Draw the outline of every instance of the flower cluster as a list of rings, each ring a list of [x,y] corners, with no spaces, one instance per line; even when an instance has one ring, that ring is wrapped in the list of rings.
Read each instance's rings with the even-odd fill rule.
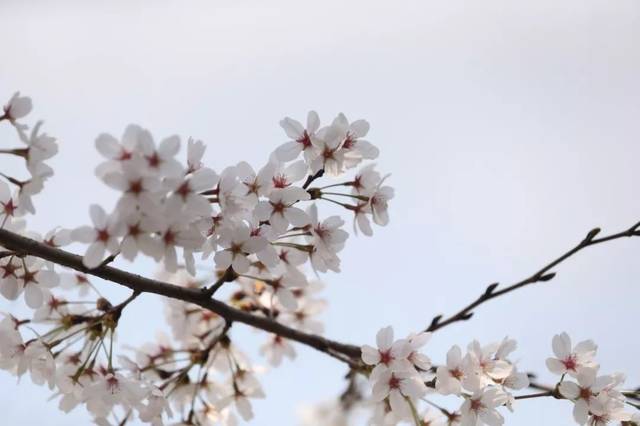
[[[1,153],[24,158],[31,178],[24,180],[2,174],[8,183],[0,181],[0,226],[56,248],[75,243],[87,244],[82,261],[89,271],[120,257],[133,262],[140,254],[152,258],[161,268],[160,276],[166,281],[212,294],[224,285],[230,306],[307,333],[322,334],[324,325],[317,318],[327,304],[319,295],[324,285],[306,274],[341,270],[339,254],[348,239],[344,218],[337,214],[321,215],[318,203],[329,211],[344,209],[352,217],[354,230],[371,236],[371,221],[382,226],[388,222],[387,204],[394,194],[373,164],[367,164],[345,179],[344,175],[364,161],[376,158],[379,150],[364,139],[370,126],[362,119],[350,123],[342,113],[323,128],[315,111],[308,114],[307,127],[288,117],[280,123],[290,140],[276,149],[262,168],[255,169],[244,161],[218,172],[204,165],[205,143],[188,139],[185,162],[178,159],[181,142],[175,135],[156,142],[148,130],[130,124],[120,139],[103,133],[94,142],[104,161],[95,168],[97,177],[120,195],[110,211],[95,203],[89,207],[90,225],[69,229],[57,228],[43,236],[27,230],[26,222],[18,218],[35,211],[30,197],[38,193],[53,170],[44,163],[58,151],[54,139],[40,132],[41,122],[31,130],[21,121],[31,111],[31,100],[16,93],[4,107],[0,120],[11,124],[26,147],[5,150]],[[20,376],[29,373],[33,382],[52,388],[64,413],[83,405],[94,417],[97,425],[122,424],[135,418],[159,426],[169,417],[180,418],[181,424],[236,424],[237,418],[252,419],[251,399],[265,397],[257,376],[263,369],[253,364],[231,338],[231,322],[195,304],[169,299],[166,304],[166,315],[173,337],[159,335],[158,340],[133,349],[133,355],[118,354],[114,344],[123,310],[138,294],[117,305],[102,297],[95,284],[82,272],[70,271],[36,257],[8,249],[0,252],[0,294],[13,301],[22,295],[34,314],[29,318],[4,317],[0,331],[0,368]],[[274,368],[297,353],[291,343],[277,334],[267,334],[260,351]],[[340,180],[321,186],[311,186],[325,175]],[[196,270],[212,271],[199,277]],[[32,339],[24,336],[34,330]]]
[[[12,192],[6,182],[0,181],[0,228],[13,229],[12,222],[17,218],[29,213],[35,215],[35,209],[31,198],[43,190],[45,181],[53,175],[53,169],[44,162],[56,155],[58,148],[55,138],[41,132],[42,121],[37,122],[30,131],[27,125],[19,122],[32,111],[32,103],[29,97],[20,96],[20,92],[16,92],[2,109],[3,113],[0,117],[0,122],[6,120],[14,127],[23,146],[0,150],[1,154],[7,154],[23,158],[26,164],[26,168],[29,174],[29,178],[8,176],[2,172],[2,176],[12,185],[16,188]]]
[[[483,346],[477,341],[470,342],[467,352],[464,356],[459,346],[454,346],[448,351],[446,364],[432,368],[430,359],[419,351],[429,339],[430,333],[422,333],[394,341],[391,326],[381,330],[377,335],[377,349],[366,345],[362,347],[362,359],[366,365],[373,366],[369,378],[372,384],[372,399],[380,404],[375,411],[374,424],[389,425],[417,416],[416,406],[428,391],[435,391],[442,395],[455,395],[463,398],[464,402],[457,412],[449,416],[464,425],[488,424],[493,425],[503,424],[504,418],[495,408],[510,403],[514,399],[509,391],[522,389],[528,386],[529,382],[526,374],[518,372],[516,365],[507,358],[516,348],[515,340],[506,338],[501,342]]]
[[[500,426],[506,422],[498,408],[505,407],[512,411],[515,399],[550,396],[574,402],[574,418],[580,425],[601,426],[621,421],[626,425],[637,424],[638,416],[624,411],[626,401],[625,392],[618,389],[624,380],[623,374],[598,375],[598,366],[595,361],[596,346],[591,340],[580,342],[573,348],[569,337],[565,332],[552,338],[555,357],[546,360],[550,371],[561,376],[559,384],[542,393],[516,396],[513,392],[532,386],[545,389],[539,385],[532,385],[527,374],[518,371],[517,366],[508,356],[518,347],[515,340],[506,338],[501,341],[483,346],[477,341],[470,342],[465,353],[455,344],[446,354],[446,363],[433,367],[428,357],[418,351],[429,339],[429,333],[411,335],[404,339],[394,340],[392,327],[385,327],[377,333],[377,347],[362,345],[362,360],[368,368],[363,372],[369,377],[372,404],[364,400],[361,405],[373,411],[370,425],[393,425],[407,421],[420,425]],[[434,403],[432,398],[454,395],[463,401],[457,409],[446,409]],[[438,409],[429,409],[423,414],[419,414],[419,405],[424,401]],[[337,404],[346,425],[350,410],[344,410],[344,404]],[[311,410],[307,410],[304,417],[310,417]]]
[[[632,415],[624,410],[626,398],[617,388],[624,383],[624,374],[616,373],[608,375],[599,375],[599,366],[595,360],[597,347],[593,341],[589,340],[580,342],[573,348],[570,337],[565,333],[554,336],[552,346],[555,357],[547,358],[547,366],[552,373],[561,375],[561,379],[557,386],[560,395],[574,402],[573,416],[576,422],[581,425],[587,424],[591,426],[603,426],[612,422],[632,421]],[[576,381],[567,380],[567,375],[575,380]]]

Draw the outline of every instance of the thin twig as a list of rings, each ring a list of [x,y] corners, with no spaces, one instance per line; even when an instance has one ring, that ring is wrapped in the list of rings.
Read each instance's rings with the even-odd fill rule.
[[[587,235],[581,242],[571,249],[545,266],[534,274],[516,283],[497,291],[499,283],[494,283],[488,286],[482,295],[458,312],[445,319],[440,315],[434,317],[431,323],[425,331],[432,332],[456,322],[469,320],[474,314],[473,310],[478,306],[488,301],[531,284],[549,281],[554,278],[556,274],[550,270],[583,249],[598,244],[618,239],[629,237],[640,236],[640,221],[628,229],[624,231],[599,238],[595,238],[600,232],[600,228],[596,228],[590,231]]]

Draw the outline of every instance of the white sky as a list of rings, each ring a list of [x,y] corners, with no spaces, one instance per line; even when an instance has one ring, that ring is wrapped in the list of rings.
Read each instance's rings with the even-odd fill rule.
[[[205,1],[53,2],[0,0],[0,98],[8,98],[17,89],[33,97],[36,108],[31,118],[45,118],[47,131],[60,139],[60,154],[53,162],[57,174],[37,203],[39,214],[31,223],[36,230],[86,223],[88,203],[97,202],[111,208],[114,195],[91,176],[98,159],[92,143],[99,132],[119,134],[130,121],[148,127],[158,138],[174,133],[208,142],[208,163],[217,170],[244,158],[258,167],[284,138],[277,120],[286,115],[304,117],[308,109],[317,109],[326,121],[341,110],[353,119],[364,117],[371,122],[370,140],[381,148],[380,168],[393,174],[389,181],[396,189],[389,228],[376,229],[374,239],[352,238],[342,256],[344,273],[325,276],[330,307],[325,317],[329,337],[356,343],[372,342],[378,328],[392,323],[400,335],[424,327],[436,313],[457,311],[493,281],[508,283],[523,278],[580,240],[594,225],[615,233],[639,220],[640,96],[640,5],[635,1],[393,1]],[[552,335],[565,329],[577,338],[595,338],[604,372],[625,371],[630,385],[640,385],[639,344],[632,330],[637,320],[640,241],[629,240],[590,249],[557,269],[557,279],[506,297],[478,310],[475,320],[438,332],[427,351],[437,363],[452,343],[465,344],[475,336],[485,342],[509,335],[519,340],[521,367],[543,373]],[[268,400],[256,404],[257,424],[295,425],[294,407],[301,402],[332,398],[343,389],[344,366],[300,346],[298,359],[263,378]],[[71,421],[45,399],[48,393],[24,381],[17,388],[7,374],[0,375],[0,410],[6,424],[68,425]],[[510,425],[572,425],[570,404],[554,401],[522,401],[507,419]],[[154,297],[145,297],[125,317],[158,318],[151,325],[134,321],[121,336],[123,341],[149,340],[163,324],[162,307]],[[237,327],[242,346],[252,351],[262,340]],[[1,147],[12,146],[13,135],[0,129]],[[81,411],[71,417],[78,425],[88,421]],[[149,262],[135,268],[150,273]],[[15,167],[2,158],[2,169]],[[12,307],[0,301],[0,310]]]

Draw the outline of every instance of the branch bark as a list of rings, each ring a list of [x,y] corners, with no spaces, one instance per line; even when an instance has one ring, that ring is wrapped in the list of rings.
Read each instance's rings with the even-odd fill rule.
[[[432,332],[454,323],[469,320],[474,314],[473,310],[480,305],[488,301],[521,288],[534,283],[549,281],[554,278],[556,274],[550,270],[580,251],[587,247],[606,242],[618,239],[636,236],[640,236],[640,221],[628,229],[624,231],[599,238],[595,238],[600,232],[600,228],[595,228],[589,232],[581,242],[565,253],[548,264],[532,275],[518,282],[497,291],[499,283],[494,283],[488,286],[480,296],[468,305],[456,313],[445,319],[440,315],[434,317],[430,324],[424,331]]]
[[[16,253],[38,257],[69,268],[104,279],[129,288],[135,292],[144,293],[151,293],[191,303],[216,313],[228,321],[242,323],[269,332],[276,334],[284,338],[304,344],[336,358],[353,366],[358,365],[361,352],[358,346],[338,342],[319,336],[296,330],[271,319],[254,315],[234,308],[220,301],[211,298],[206,289],[201,290],[186,288],[152,279],[111,267],[105,264],[90,270],[85,267],[82,262],[82,257],[0,228],[0,245]]]

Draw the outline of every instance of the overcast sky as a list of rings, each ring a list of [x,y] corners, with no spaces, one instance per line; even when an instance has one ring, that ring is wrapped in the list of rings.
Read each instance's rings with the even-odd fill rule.
[[[0,1],[0,98],[7,100],[16,89],[34,97],[35,109],[31,117],[46,119],[46,130],[60,139],[60,153],[52,162],[57,174],[37,201],[38,213],[31,226],[44,232],[56,225],[71,227],[88,222],[88,204],[97,202],[110,209],[115,196],[92,176],[99,159],[92,142],[101,131],[119,135],[130,121],[149,128],[158,139],[171,134],[200,138],[208,144],[207,164],[217,170],[243,159],[258,167],[285,137],[277,123],[285,115],[303,118],[309,109],[317,109],[326,122],[342,110],[350,119],[365,118],[371,122],[370,140],[381,148],[379,168],[393,174],[388,182],[397,189],[388,228],[376,228],[374,238],[352,237],[342,255],[343,273],[324,276],[330,306],[324,317],[329,337],[359,344],[373,341],[378,328],[393,324],[399,335],[423,328],[436,313],[454,313],[495,280],[507,284],[525,277],[581,240],[589,229],[599,225],[607,232],[617,232],[640,220],[640,118],[640,4],[635,0],[439,1],[160,1]],[[617,241],[587,250],[556,269],[558,278],[501,298],[477,310],[475,320],[437,332],[426,350],[435,362],[441,362],[448,347],[478,338],[485,343],[509,335],[521,343],[516,356],[524,370],[540,372],[543,381],[553,379],[544,372],[552,335],[565,330],[577,339],[592,338],[599,344],[602,372],[625,371],[629,386],[640,385],[639,345],[635,330],[640,289],[640,240]],[[255,404],[258,425],[296,425],[296,405],[331,398],[343,390],[344,365],[298,345],[298,359],[263,377],[267,400]],[[48,393],[25,380],[18,387],[8,374],[0,374],[0,411],[5,424],[69,425],[72,421],[46,400]],[[570,403],[552,400],[533,400],[516,403],[516,414],[505,414],[510,425],[573,425]],[[163,325],[162,304],[153,296],[143,296],[124,314],[134,319],[120,337],[123,342],[149,341]],[[239,343],[252,354],[263,339],[237,326]],[[0,147],[11,147],[15,138],[4,128]],[[121,265],[149,275],[151,264]],[[80,410],[70,417],[78,424],[86,424],[88,416]],[[110,294],[125,295],[104,282],[100,287]],[[0,310],[13,309],[7,301],[0,301]],[[3,157],[0,169],[13,169]]]

